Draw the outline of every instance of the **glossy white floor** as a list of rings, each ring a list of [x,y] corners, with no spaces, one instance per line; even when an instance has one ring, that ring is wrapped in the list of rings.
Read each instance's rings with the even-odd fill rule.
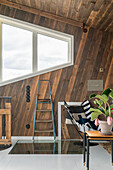
[[[0,170],[83,170],[87,169],[83,166],[82,161],[82,156],[81,154],[77,155],[8,155],[9,152],[11,148],[10,148],[3,151],[0,151]],[[111,155],[110,155],[100,146],[96,146],[94,147],[90,147],[90,170],[113,170],[113,168],[111,162]],[[15,142],[16,141],[13,141],[13,146]]]

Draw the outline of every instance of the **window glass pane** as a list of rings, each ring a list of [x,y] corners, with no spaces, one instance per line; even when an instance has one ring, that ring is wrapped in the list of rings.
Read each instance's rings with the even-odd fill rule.
[[[32,32],[22,29],[12,26],[6,24],[2,24],[2,81],[3,81],[19,77],[27,74],[32,73]]]
[[[47,36],[40,34],[38,34],[37,37],[37,50],[38,58],[37,62],[38,68],[39,71],[45,69],[53,67],[59,65],[64,64],[68,62],[68,42],[61,40],[57,39]]]

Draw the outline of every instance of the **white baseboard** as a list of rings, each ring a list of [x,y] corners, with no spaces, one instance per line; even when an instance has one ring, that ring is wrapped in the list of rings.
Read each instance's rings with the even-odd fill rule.
[[[33,138],[32,136],[12,136],[11,139],[14,140],[33,140]],[[45,141],[48,140],[46,141],[51,140],[49,141],[54,140],[54,137],[52,136],[36,136],[38,137],[34,137],[34,140],[43,140]],[[55,140],[58,140],[58,138],[57,136]]]

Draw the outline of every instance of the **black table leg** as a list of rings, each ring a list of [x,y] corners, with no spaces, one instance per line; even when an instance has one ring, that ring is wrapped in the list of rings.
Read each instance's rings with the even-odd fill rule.
[[[113,139],[112,141],[112,166],[113,164]]]
[[[86,143],[86,133],[84,131],[83,138],[83,163],[85,167],[86,162],[85,161],[85,151],[86,147],[85,149]]]
[[[87,168],[85,169],[89,170],[89,140],[87,136],[87,162],[86,166]]]

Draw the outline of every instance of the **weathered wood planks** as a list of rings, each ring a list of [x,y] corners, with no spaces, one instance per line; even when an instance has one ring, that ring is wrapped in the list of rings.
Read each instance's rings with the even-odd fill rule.
[[[0,10],[1,12],[6,9],[6,11],[12,15],[12,17],[14,16],[13,11],[14,13],[17,12],[19,10],[23,11],[23,14],[25,14],[25,12],[31,13],[33,15],[37,15],[38,19],[45,17],[49,19],[73,25],[81,27],[83,22],[87,24],[85,25],[101,30],[113,32],[113,0],[106,0],[108,1],[102,0],[83,0],[85,1],[79,0],[75,0],[77,1],[71,0],[61,0],[63,1],[57,0],[31,0],[9,0],[11,1],[5,0],[0,0],[0,4],[1,4]],[[23,17],[24,15],[20,16]]]
[[[113,88],[113,33],[104,32],[90,28],[87,33],[83,33],[82,29],[74,26],[43,17],[32,14],[11,8],[4,6],[0,6],[0,13],[5,15],[19,19],[59,31],[74,35],[74,65],[69,67],[48,73],[38,76],[7,85],[0,88],[0,96],[12,96],[12,136],[32,136],[33,124],[34,109],[36,97],[36,93],[37,85],[39,79],[49,79],[51,83],[52,95],[53,102],[54,104],[55,120],[56,130],[58,126],[57,120],[58,122],[58,102],[63,100],[76,102],[82,101],[89,96],[90,93],[87,90],[87,80],[94,79],[104,79],[104,88],[108,87]],[[77,138],[79,137],[76,133],[73,127],[69,125],[68,126],[64,125],[65,120],[61,120],[63,121],[62,126],[62,138]],[[30,103],[26,103],[25,94],[26,85],[31,85],[31,99]],[[41,89],[40,97],[48,98],[48,86],[45,86],[41,85],[40,91]],[[30,129],[26,129],[26,124],[30,124]],[[104,70],[102,73],[98,71],[100,67]],[[40,106],[39,109],[46,108],[46,106]],[[40,117],[45,115],[39,114],[37,118],[42,118]],[[48,128],[46,124],[43,124],[44,128]],[[43,4],[43,2],[40,2],[40,6]],[[65,119],[65,115],[63,115],[63,119]],[[40,129],[43,127],[37,127]],[[49,105],[47,107],[49,110]],[[43,92],[43,88],[45,89]],[[47,118],[49,118],[49,114]]]

